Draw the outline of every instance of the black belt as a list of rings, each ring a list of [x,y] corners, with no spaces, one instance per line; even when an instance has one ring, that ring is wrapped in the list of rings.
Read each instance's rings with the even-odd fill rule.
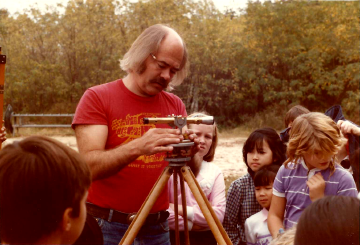
[[[86,203],[87,211],[92,216],[106,220],[109,222],[116,222],[124,224],[130,224],[135,217],[137,213],[122,213],[122,212],[107,208],[103,208],[91,203]],[[152,225],[161,223],[165,221],[166,221],[169,216],[169,212],[167,211],[161,211],[157,213],[151,213],[148,215],[144,224],[148,225]]]

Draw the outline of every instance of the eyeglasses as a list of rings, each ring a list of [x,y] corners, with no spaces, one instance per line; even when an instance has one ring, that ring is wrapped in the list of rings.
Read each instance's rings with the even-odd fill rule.
[[[156,62],[157,60],[156,56],[151,53],[150,54],[151,56]]]
[[[151,56],[156,63],[157,61],[158,68],[161,70],[168,69],[166,68],[170,67],[170,71],[172,75],[175,75],[179,70],[180,69],[171,66],[164,61],[162,61],[158,60],[156,56],[154,54],[150,53]]]

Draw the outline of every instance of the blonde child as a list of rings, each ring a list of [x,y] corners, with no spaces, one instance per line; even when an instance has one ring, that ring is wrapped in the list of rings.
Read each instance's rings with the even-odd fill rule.
[[[233,244],[246,244],[244,223],[246,219],[252,215],[260,211],[261,207],[255,197],[255,188],[253,180],[254,175],[261,167],[273,164],[280,166],[285,160],[285,155],[286,147],[275,130],[271,128],[261,128],[252,132],[246,141],[243,148],[243,159],[248,168],[248,174],[234,181],[231,185],[228,191],[225,215],[223,225]]]
[[[294,243],[296,231],[296,226],[294,226],[287,230],[282,234],[273,240],[271,241],[270,245],[293,245]]]
[[[255,173],[254,177],[255,193],[256,199],[263,209],[259,212],[253,215],[246,219],[245,226],[245,234],[246,240],[248,245],[267,244],[272,240],[271,234],[268,229],[267,221],[268,213],[271,203],[273,183],[279,167],[278,165],[269,165],[262,168]]]
[[[202,190],[211,204],[215,213],[221,222],[223,221],[225,209],[225,185],[223,175],[219,167],[211,162],[213,161],[218,138],[217,125],[190,124],[189,129],[193,130],[199,140],[200,149],[187,165],[188,165],[194,174]],[[205,245],[217,244],[217,243],[201,210],[190,190],[186,182],[185,184],[185,190],[187,206],[187,215],[189,232],[190,244]],[[175,231],[174,194],[173,179],[172,175],[168,183],[170,207],[169,210],[170,215],[168,219],[170,230],[170,239],[172,244],[175,244]],[[181,245],[184,243],[184,236],[183,232],[184,228],[184,220],[182,212],[181,199],[180,182],[178,188],[178,203],[180,203],[178,212]],[[187,117],[189,118],[198,117],[204,117],[208,115],[202,113],[194,113]]]
[[[272,202],[268,218],[268,227],[274,239],[277,236],[280,228],[288,229],[296,224],[303,210],[314,201],[326,195],[346,195],[356,197],[357,193],[356,187],[353,179],[350,173],[337,164],[335,164],[335,156],[346,141],[342,135],[335,122],[329,117],[321,113],[312,112],[300,116],[294,120],[290,134],[290,138],[287,151],[288,158],[277,174],[274,184]]]

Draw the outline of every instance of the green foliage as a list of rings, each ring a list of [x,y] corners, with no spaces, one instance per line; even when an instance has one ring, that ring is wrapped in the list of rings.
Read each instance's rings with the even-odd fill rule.
[[[187,44],[190,60],[190,74],[183,84],[173,91],[185,101],[188,112],[205,110],[216,117],[218,123],[223,127],[234,127],[266,113],[281,118],[293,104],[301,104],[311,110],[322,111],[335,104],[341,104],[348,117],[359,124],[359,100],[360,62],[359,5],[355,2],[311,2],[305,1],[249,2],[247,9],[242,13],[231,9],[223,13],[219,12],[211,1],[180,0],[124,1],[70,0],[66,6],[61,6],[64,10],[63,15],[53,9],[41,14],[36,8],[14,16],[9,15],[6,10],[0,10],[0,45],[7,56],[4,105],[11,104],[17,113],[69,113],[73,112],[84,91],[89,87],[122,78],[125,74],[119,67],[119,61],[139,34],[148,26],[158,23],[168,24],[179,32]],[[265,117],[264,121],[276,126],[271,117]]]

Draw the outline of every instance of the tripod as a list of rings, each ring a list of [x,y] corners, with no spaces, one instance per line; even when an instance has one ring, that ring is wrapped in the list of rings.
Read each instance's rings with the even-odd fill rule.
[[[132,221],[128,229],[119,244],[119,245],[126,244],[124,245],[131,244],[135,238],[145,221],[151,209],[162,192],[172,174],[173,174],[174,188],[175,235],[176,245],[180,244],[178,221],[178,201],[177,196],[178,188],[178,174],[180,178],[180,183],[182,204],[184,223],[185,244],[190,244],[189,239],[186,204],[184,181],[185,179],[201,210],[218,244],[232,244],[232,243],[217,217],[205,195],[201,189],[195,177],[190,168],[185,163],[191,160],[191,149],[194,143],[189,140],[185,140],[177,144],[172,144],[173,148],[173,152],[167,152],[167,158],[164,159],[170,163],[164,170],[153,187],[139,211]],[[143,118],[144,124],[153,123],[167,123],[178,127],[181,133],[183,127],[187,125],[187,123],[202,124],[206,124],[210,125],[214,124],[213,117],[192,118],[188,118],[180,116],[173,116],[173,118],[169,117],[165,118]]]
[[[174,197],[175,224],[176,244],[179,244],[178,213],[177,186],[177,177],[179,173],[180,181],[182,202],[184,222],[185,243],[190,245],[187,222],[186,200],[185,195],[184,178],[193,194],[218,244],[232,244],[232,243],[217,217],[205,195],[201,189],[192,172],[185,162],[180,162],[173,164],[170,162],[169,166],[165,168],[163,172],[158,179],[145,201],[142,205],[138,213],[133,220],[121,241],[120,241],[119,245],[124,244],[131,244],[135,238],[144,223],[149,212],[167,183],[171,175],[173,174],[174,186]]]

